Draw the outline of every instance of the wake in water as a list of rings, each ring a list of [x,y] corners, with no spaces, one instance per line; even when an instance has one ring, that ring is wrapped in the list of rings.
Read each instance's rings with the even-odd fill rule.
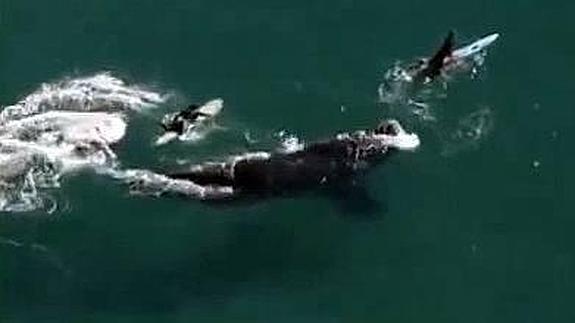
[[[104,170],[104,174],[129,185],[131,194],[138,195],[154,196],[159,197],[167,194],[193,198],[201,200],[226,199],[233,196],[234,192],[233,188],[225,186],[205,185],[202,186],[190,181],[170,178],[170,177],[145,169],[130,169],[124,170],[111,168]]]
[[[36,258],[39,260],[44,261],[58,270],[68,277],[72,273],[71,270],[67,267],[62,259],[58,254],[58,253],[47,246],[39,243],[30,243],[23,241],[16,240],[11,238],[0,236],[0,247],[10,248],[13,249],[20,250],[27,254]]]
[[[29,211],[41,208],[50,209],[55,208],[46,189],[59,187],[61,177],[68,173],[84,168],[100,169],[113,168],[118,160],[111,146],[121,140],[126,132],[127,111],[140,111],[164,102],[165,98],[158,93],[129,85],[107,73],[103,73],[90,77],[64,80],[59,82],[43,84],[39,89],[16,104],[4,108],[0,113],[0,211]]]

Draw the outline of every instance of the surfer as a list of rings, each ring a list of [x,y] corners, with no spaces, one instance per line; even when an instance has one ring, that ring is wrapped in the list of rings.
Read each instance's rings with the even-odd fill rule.
[[[179,137],[181,138],[187,135],[193,130],[204,124],[208,121],[213,120],[221,111],[223,107],[223,100],[219,99],[215,99],[208,102],[203,105],[192,104],[183,110],[178,112],[165,115],[161,122],[161,126],[164,132],[156,141],[156,145],[161,145],[171,141]]]
[[[456,70],[464,70],[470,66],[474,60],[479,59],[475,56],[482,52],[498,38],[500,34],[492,34],[482,38],[468,45],[461,48],[455,49],[455,32],[449,31],[441,46],[431,58],[420,59],[417,63],[408,68],[408,73],[416,83],[425,84],[432,82],[439,76],[443,75],[444,73]]]
[[[425,102],[426,88],[437,80],[444,81],[443,84],[455,75],[471,71],[473,76],[477,72],[476,68],[482,65],[486,50],[490,46],[499,38],[499,34],[495,33],[488,35],[460,48],[455,48],[455,33],[450,30],[439,48],[431,57],[418,59],[414,62],[406,65],[398,63],[386,72],[384,81],[378,89],[381,102],[391,104],[404,104],[413,105],[424,110],[428,107]]]
[[[185,131],[189,125],[197,121],[200,116],[209,117],[209,115],[201,112],[200,109],[202,107],[196,104],[191,104],[185,109],[172,115],[170,115],[161,122],[162,129],[167,132],[174,132],[181,136]]]
[[[240,193],[272,194],[290,190],[311,188],[326,184],[338,182],[366,169],[376,164],[394,150],[413,150],[419,146],[419,138],[414,134],[407,133],[396,120],[385,120],[373,130],[339,134],[333,139],[308,144],[298,151],[284,152],[254,153],[232,158],[226,161],[205,163],[193,166],[181,172],[167,174],[169,178],[188,181],[203,187],[213,188],[227,188],[234,196]]]

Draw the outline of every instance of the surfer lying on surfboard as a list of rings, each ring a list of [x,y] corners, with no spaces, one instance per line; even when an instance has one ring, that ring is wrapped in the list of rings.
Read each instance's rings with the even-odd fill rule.
[[[450,72],[468,67],[469,63],[467,60],[473,60],[473,56],[478,54],[495,41],[500,36],[497,34],[492,34],[477,41],[467,46],[455,50],[455,35],[453,31],[449,31],[441,46],[431,58],[426,58],[420,59],[417,63],[412,65],[407,68],[407,72],[414,82],[426,84],[431,82],[438,77]]]
[[[161,125],[163,129],[167,132],[174,132],[178,134],[178,135],[182,135],[187,127],[187,125],[196,121],[198,117],[203,116],[207,117],[209,116],[199,111],[200,105],[192,104],[185,109],[175,114],[170,116],[162,121]]]
[[[223,100],[219,99],[215,99],[203,105],[192,104],[185,109],[181,111],[164,116],[161,125],[165,133],[156,140],[156,145],[161,145],[169,142],[177,138],[183,138],[207,123],[208,121],[212,121],[221,111],[223,108]]]
[[[386,72],[384,81],[379,88],[379,93],[381,102],[390,104],[405,103],[419,105],[425,105],[421,102],[426,100],[419,95],[425,95],[424,90],[431,84],[438,80],[447,81],[451,77],[457,74],[469,72],[470,71],[475,74],[476,68],[482,64],[485,54],[486,48],[492,44],[499,38],[499,34],[495,33],[484,37],[470,44],[460,48],[455,49],[455,35],[453,31],[450,31],[437,51],[430,58],[420,58],[414,63],[406,65],[398,63],[392,68]]]

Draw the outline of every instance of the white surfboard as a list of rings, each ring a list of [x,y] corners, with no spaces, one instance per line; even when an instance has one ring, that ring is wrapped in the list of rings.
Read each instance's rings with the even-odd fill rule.
[[[454,50],[451,56],[451,59],[463,59],[474,55],[484,50],[492,44],[501,36],[497,33],[493,33],[478,40],[468,45],[458,49]]]
[[[210,101],[206,103],[198,109],[198,112],[204,114],[209,116],[203,120],[212,118],[216,116],[220,113],[223,108],[223,100],[219,98]]]
[[[165,133],[156,139],[155,144],[157,146],[164,145],[178,138],[178,134],[175,132],[167,132]]]

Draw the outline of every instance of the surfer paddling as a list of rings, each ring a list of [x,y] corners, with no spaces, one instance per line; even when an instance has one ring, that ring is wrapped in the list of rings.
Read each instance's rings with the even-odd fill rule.
[[[200,105],[192,104],[185,109],[179,112],[169,116],[162,121],[161,125],[163,129],[167,132],[173,132],[182,135],[185,131],[189,125],[195,123],[199,117],[208,117],[210,116],[199,111]]]
[[[220,113],[223,108],[223,100],[219,99],[216,99],[201,105],[192,104],[182,111],[166,115],[161,122],[161,126],[165,133],[156,140],[156,145],[160,145],[165,144],[179,137],[184,136],[192,131],[197,129],[211,121]]]
[[[449,31],[442,44],[431,58],[425,58],[421,59],[416,63],[407,68],[407,74],[414,83],[425,84],[432,82],[438,77],[450,72],[464,70],[469,67],[478,54],[485,50],[489,46],[498,39],[499,34],[492,34],[482,38],[468,45],[458,49],[455,48],[455,32]]]
[[[447,81],[454,75],[471,71],[474,75],[477,67],[481,65],[485,56],[486,49],[491,45],[499,38],[499,34],[495,33],[484,37],[468,45],[459,48],[455,48],[455,33],[451,30],[444,39],[438,50],[431,56],[427,58],[421,58],[410,64],[406,65],[397,63],[394,67],[388,70],[385,75],[385,79],[378,89],[381,102],[389,104],[403,104],[414,105],[425,110],[427,107],[424,97],[428,94],[423,91],[427,86],[438,80],[443,81]]]

